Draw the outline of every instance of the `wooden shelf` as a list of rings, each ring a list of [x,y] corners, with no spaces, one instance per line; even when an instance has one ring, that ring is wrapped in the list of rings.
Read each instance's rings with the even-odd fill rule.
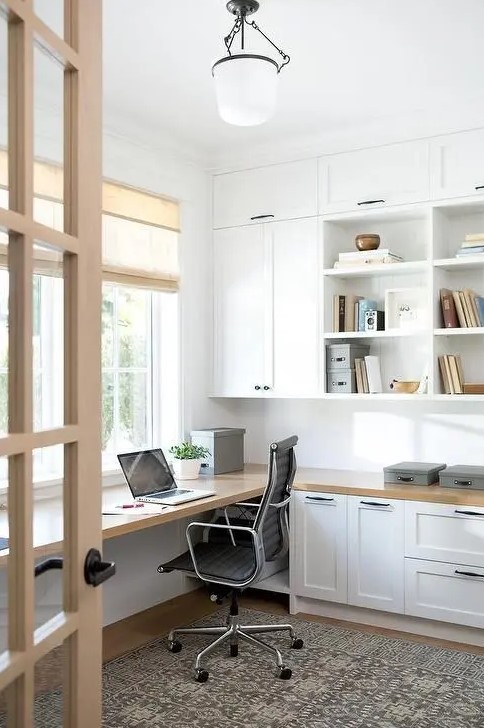
[[[324,399],[345,400],[372,401],[403,400],[418,401],[427,401],[433,398],[428,394],[416,394],[385,392],[381,393],[325,393],[323,396]]]
[[[455,401],[466,402],[470,401],[477,402],[484,402],[484,395],[472,394],[434,394],[431,398],[435,401]]]
[[[323,270],[323,275],[331,277],[346,278],[388,276],[407,275],[415,273],[424,272],[429,269],[429,263],[426,261],[410,261],[406,262],[396,263],[371,264],[355,265],[354,267],[334,268],[330,268]]]

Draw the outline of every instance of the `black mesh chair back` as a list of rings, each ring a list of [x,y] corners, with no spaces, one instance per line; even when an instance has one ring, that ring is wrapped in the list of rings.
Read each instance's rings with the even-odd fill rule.
[[[294,449],[298,441],[298,436],[293,436],[284,440],[270,444],[269,478],[267,486],[262,497],[260,508],[254,523],[254,530],[261,534],[263,543],[265,560],[270,561],[283,556],[288,551],[289,545],[288,514],[288,506],[296,470],[296,461]]]

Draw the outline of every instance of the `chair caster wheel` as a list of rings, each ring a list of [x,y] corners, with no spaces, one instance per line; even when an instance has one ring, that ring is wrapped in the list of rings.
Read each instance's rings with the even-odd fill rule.
[[[280,679],[287,680],[291,678],[292,674],[292,673],[291,669],[284,666],[283,666],[279,668],[279,675],[278,675]]]
[[[231,644],[230,647],[230,656],[233,657],[237,657],[238,655],[238,645],[236,644]]]
[[[195,672],[195,678],[197,682],[203,683],[207,681],[209,677],[209,674],[207,670],[203,669],[196,669]]]
[[[300,649],[304,646],[304,643],[302,639],[300,638],[294,638],[292,641],[291,648],[299,650]]]
[[[172,640],[174,641],[169,641],[168,646],[168,650],[173,653],[176,653],[180,652],[182,648],[182,643],[177,640]]]

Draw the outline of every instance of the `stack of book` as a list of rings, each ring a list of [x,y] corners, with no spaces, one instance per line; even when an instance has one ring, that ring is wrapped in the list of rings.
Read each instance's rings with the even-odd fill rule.
[[[469,327],[480,327],[484,326],[484,297],[478,295],[473,291],[467,288],[462,291],[454,291],[444,288],[440,290],[440,295],[443,323],[444,328]]]
[[[370,355],[363,358],[356,358],[355,363],[356,385],[357,393],[379,393],[383,392],[379,357]]]
[[[438,357],[439,366],[441,375],[443,390],[446,394],[464,394],[464,379],[460,355],[443,355]]]
[[[479,234],[470,234],[465,236],[465,238],[456,254],[456,257],[462,257],[470,255],[475,255],[484,253],[484,233]]]
[[[335,294],[333,297],[333,332],[365,331],[365,312],[371,310],[377,310],[378,306],[377,301],[370,299],[366,299],[360,296]]]
[[[393,253],[388,249],[376,249],[378,250],[344,252],[339,254],[339,259],[334,264],[334,268],[339,268],[356,267],[362,265],[389,264],[403,262],[403,258]]]

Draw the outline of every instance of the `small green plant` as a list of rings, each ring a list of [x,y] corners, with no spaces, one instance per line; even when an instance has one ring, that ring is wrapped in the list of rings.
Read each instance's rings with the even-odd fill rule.
[[[203,459],[210,455],[210,451],[205,447],[187,442],[182,442],[181,444],[172,446],[169,451],[174,457],[175,459],[182,460]]]

